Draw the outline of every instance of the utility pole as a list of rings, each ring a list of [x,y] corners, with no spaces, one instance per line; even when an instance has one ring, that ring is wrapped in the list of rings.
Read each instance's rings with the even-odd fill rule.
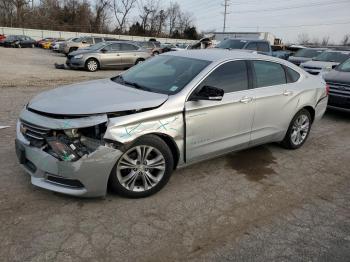
[[[224,0],[224,4],[222,4],[224,7],[224,14],[223,12],[224,16],[224,21],[223,28],[223,32],[225,32],[226,28],[226,18],[229,13],[228,10],[228,8],[230,4],[230,0]]]

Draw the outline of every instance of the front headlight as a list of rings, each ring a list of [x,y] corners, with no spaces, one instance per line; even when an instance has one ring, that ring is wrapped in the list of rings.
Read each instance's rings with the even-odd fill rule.
[[[84,56],[81,54],[79,55],[74,56],[75,59],[80,59]]]

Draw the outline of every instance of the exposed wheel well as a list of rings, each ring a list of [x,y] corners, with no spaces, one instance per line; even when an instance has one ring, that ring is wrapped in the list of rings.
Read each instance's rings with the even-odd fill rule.
[[[179,159],[180,153],[177,145],[173,138],[165,134],[157,133],[153,133],[153,135],[155,135],[162,139],[168,146],[170,149],[172,153],[174,161],[174,169],[176,169]]]
[[[315,116],[315,112],[314,108],[311,107],[311,106],[307,106],[303,108],[305,109],[310,113],[312,122],[314,121]]]

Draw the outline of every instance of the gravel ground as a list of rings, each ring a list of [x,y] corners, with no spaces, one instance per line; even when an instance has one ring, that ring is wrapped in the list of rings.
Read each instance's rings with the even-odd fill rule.
[[[300,261],[350,261],[350,138],[349,134],[350,114],[329,111],[322,120],[314,125],[309,139],[301,149],[294,151],[285,150],[274,144],[254,148],[201,163],[175,172],[167,186],[157,194],[149,198],[136,200],[122,198],[109,193],[105,199],[79,199],[50,192],[32,186],[28,177],[18,166],[14,150],[15,122],[19,112],[25,103],[33,96],[44,89],[51,88],[59,84],[115,75],[116,71],[102,71],[94,73],[53,69],[54,61],[63,62],[65,58],[40,49],[0,49],[0,125],[8,125],[12,127],[0,130],[0,256],[2,261]]]

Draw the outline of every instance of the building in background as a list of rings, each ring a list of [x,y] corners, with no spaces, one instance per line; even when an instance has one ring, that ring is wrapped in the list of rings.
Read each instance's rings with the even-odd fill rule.
[[[219,42],[227,38],[242,38],[247,39],[262,40],[266,40],[272,45],[277,45],[281,44],[281,40],[275,37],[276,36],[271,33],[267,32],[214,32],[209,34],[207,34],[213,36],[213,40]]]

